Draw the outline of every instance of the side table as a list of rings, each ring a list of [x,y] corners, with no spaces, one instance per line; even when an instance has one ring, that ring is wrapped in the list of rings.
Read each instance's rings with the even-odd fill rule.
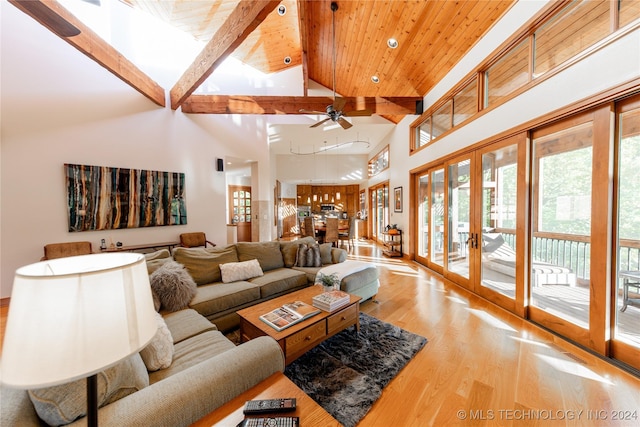
[[[640,298],[629,298],[629,288],[633,286],[636,290],[636,292],[640,291],[640,271],[620,271],[619,276],[623,281],[623,305],[620,309],[621,313],[625,311],[629,305],[633,306],[640,307]]]
[[[193,424],[192,427],[210,427],[214,425],[218,427],[234,427],[244,419],[243,409],[247,400],[270,399],[288,397],[293,397],[297,399],[295,411],[272,416],[291,416],[300,417],[300,426],[310,426],[337,427],[342,425],[292,382],[282,373],[275,373],[257,385],[233,399]],[[261,415],[257,417],[270,415]]]

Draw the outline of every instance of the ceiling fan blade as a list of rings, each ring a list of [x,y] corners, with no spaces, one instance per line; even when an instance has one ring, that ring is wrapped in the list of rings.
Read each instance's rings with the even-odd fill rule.
[[[310,126],[310,128],[314,128],[319,126],[329,120],[331,119],[329,118],[327,118],[318,122],[313,125]]]
[[[325,115],[327,114],[325,113],[327,112],[323,111],[322,112],[313,110],[300,109],[299,112],[301,113],[308,114]]]
[[[335,99],[333,105],[334,110],[339,111],[341,111],[344,107],[347,101],[345,98],[340,97]]]
[[[339,117],[337,121],[342,127],[344,130],[351,128],[353,125],[348,121],[342,117]]]
[[[363,110],[357,110],[346,112],[343,113],[344,116],[352,117],[357,116],[370,116],[372,115],[372,111],[367,109]]]

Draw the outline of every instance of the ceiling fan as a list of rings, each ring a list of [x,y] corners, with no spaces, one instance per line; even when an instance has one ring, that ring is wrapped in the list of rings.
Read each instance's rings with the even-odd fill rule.
[[[367,109],[344,112],[343,109],[347,101],[345,98],[336,98],[336,54],[335,31],[335,13],[338,9],[338,4],[335,2],[331,2],[332,18],[332,32],[333,54],[333,94],[334,102],[326,107],[326,111],[324,112],[300,109],[300,112],[313,114],[326,115],[326,118],[310,126],[312,128],[317,127],[330,120],[338,124],[344,129],[348,129],[353,126],[353,125],[343,117],[366,116],[371,116],[372,112]]]

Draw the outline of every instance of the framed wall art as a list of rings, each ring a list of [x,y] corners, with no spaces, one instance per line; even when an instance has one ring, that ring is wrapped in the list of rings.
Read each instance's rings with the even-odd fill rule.
[[[71,164],[65,164],[68,222],[70,232],[176,225],[187,224],[185,192],[185,174],[181,173]]]
[[[394,212],[402,212],[402,187],[395,187],[394,190]]]

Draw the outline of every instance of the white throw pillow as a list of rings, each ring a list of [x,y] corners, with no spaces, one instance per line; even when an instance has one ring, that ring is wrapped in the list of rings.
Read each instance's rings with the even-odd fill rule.
[[[264,275],[264,274],[257,259],[254,259],[246,261],[227,263],[219,265],[223,282],[227,283],[244,280]]]
[[[161,369],[166,369],[171,365],[174,352],[173,339],[170,331],[163,317],[158,312],[156,314],[158,329],[154,337],[146,347],[140,351],[140,354],[148,371],[152,372]]]

